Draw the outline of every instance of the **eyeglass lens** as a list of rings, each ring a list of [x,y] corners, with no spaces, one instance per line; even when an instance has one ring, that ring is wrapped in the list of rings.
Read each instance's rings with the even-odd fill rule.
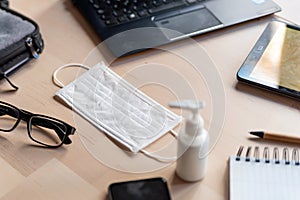
[[[15,108],[8,105],[4,104],[0,102],[0,130],[5,131],[10,131],[15,125],[19,117],[19,111],[15,109]]]
[[[29,124],[29,132],[31,139],[32,139],[37,142],[40,143],[50,146],[59,146],[63,141],[66,136],[66,126],[62,123],[58,121],[41,116],[34,116],[30,119]]]

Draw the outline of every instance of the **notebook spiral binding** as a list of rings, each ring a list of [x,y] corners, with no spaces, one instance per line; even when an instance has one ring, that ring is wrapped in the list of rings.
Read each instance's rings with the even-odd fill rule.
[[[299,153],[298,149],[294,148],[292,152],[291,160],[290,160],[289,149],[285,147],[282,152],[282,158],[280,161],[279,149],[276,147],[274,147],[273,152],[273,158],[270,158],[270,152],[269,147],[264,147],[262,155],[262,159],[260,156],[260,150],[258,146],[257,145],[254,149],[253,157],[251,157],[252,146],[249,146],[246,151],[245,157],[245,161],[248,162],[252,161],[257,162],[271,163],[272,162],[276,164],[278,164],[283,163],[287,165],[291,164],[296,165],[300,165],[299,154]],[[244,147],[245,146],[240,146],[235,159],[236,161],[240,161],[242,158],[242,154]]]

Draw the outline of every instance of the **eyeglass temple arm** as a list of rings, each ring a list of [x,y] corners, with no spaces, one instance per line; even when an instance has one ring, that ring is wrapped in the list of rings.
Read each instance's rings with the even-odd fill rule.
[[[14,111],[13,113],[12,109],[8,109],[8,107],[6,106],[0,106],[0,116],[4,115],[8,115],[15,118],[18,118],[18,116]],[[1,109],[2,108],[4,109]]]

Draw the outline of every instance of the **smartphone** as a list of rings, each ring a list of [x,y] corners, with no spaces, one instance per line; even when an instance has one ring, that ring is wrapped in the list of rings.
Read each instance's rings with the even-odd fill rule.
[[[168,189],[167,182],[164,178],[159,177],[155,178],[136,180],[123,182],[119,182],[110,184],[108,189],[109,195],[109,199],[112,200],[171,200],[170,194]]]

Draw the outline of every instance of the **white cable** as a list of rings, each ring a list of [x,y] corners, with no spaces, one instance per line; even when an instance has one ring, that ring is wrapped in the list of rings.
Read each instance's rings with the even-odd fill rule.
[[[69,63],[64,65],[60,67],[59,67],[53,72],[52,76],[52,80],[55,85],[61,88],[65,87],[64,86],[64,85],[57,77],[58,72],[66,68],[74,67],[78,67],[89,70],[91,68],[87,66],[79,63]]]

